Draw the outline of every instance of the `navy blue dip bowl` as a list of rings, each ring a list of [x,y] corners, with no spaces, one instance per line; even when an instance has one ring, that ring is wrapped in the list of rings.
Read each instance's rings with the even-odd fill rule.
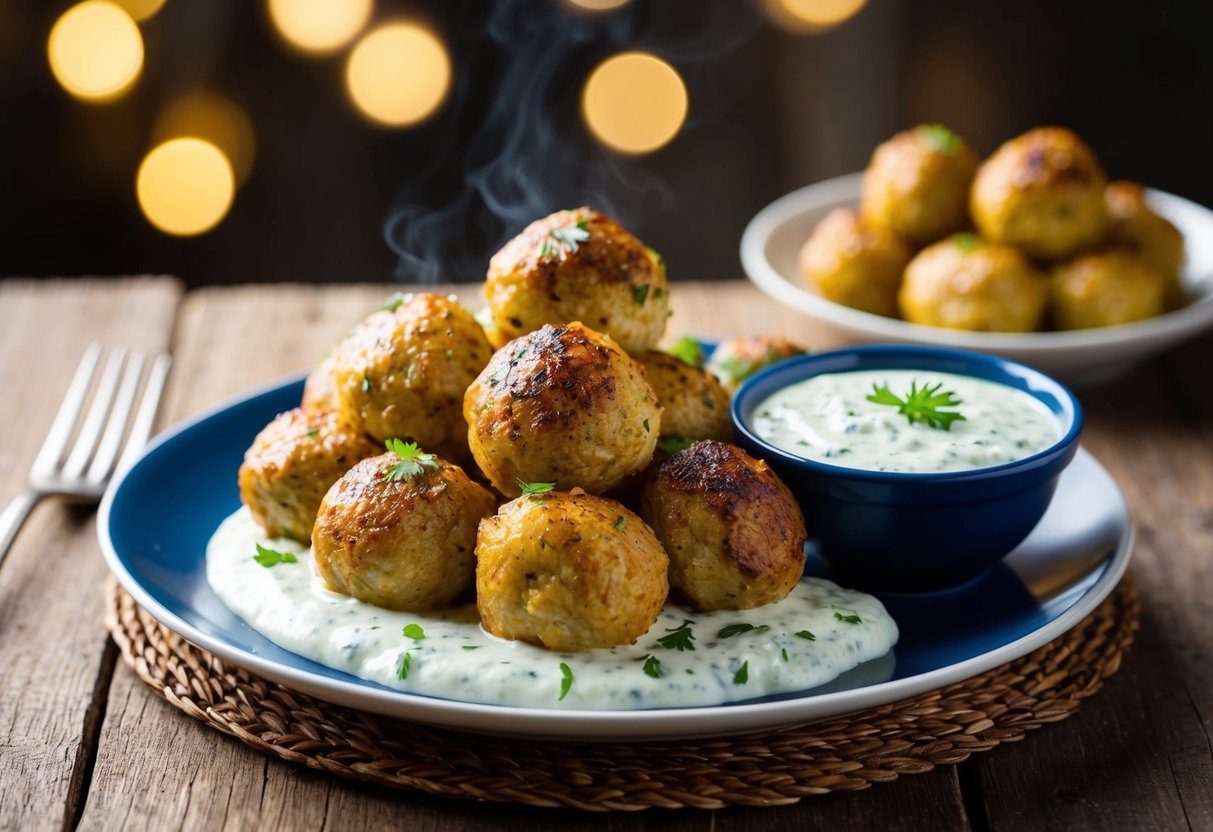
[[[802,507],[810,537],[836,577],[853,585],[878,591],[927,592],[958,586],[979,576],[1017,546],[1039,522],[1052,498],[1060,475],[1075,455],[1083,421],[1081,406],[1072,393],[1057,381],[1028,366],[997,357],[964,351],[921,346],[871,345],[791,358],[760,372],[744,383],[731,404],[737,442],[751,454],[766,461],[789,487]],[[767,397],[780,389],[820,374],[883,369],[901,369],[946,372],[1000,383],[1031,394],[1058,417],[1062,436],[1049,448],[1019,461],[979,469],[938,473],[896,473],[854,469],[807,459],[768,443],[751,430],[754,412]]]

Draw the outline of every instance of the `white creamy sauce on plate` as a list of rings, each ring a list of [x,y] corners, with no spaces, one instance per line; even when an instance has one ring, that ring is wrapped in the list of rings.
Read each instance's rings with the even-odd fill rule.
[[[669,605],[649,632],[632,645],[573,653],[553,652],[531,644],[495,638],[481,628],[474,604],[437,612],[412,613],[389,611],[325,589],[315,570],[310,550],[290,540],[266,538],[244,507],[223,522],[207,546],[207,580],[230,610],[275,644],[324,665],[398,690],[472,702],[537,707],[616,710],[713,705],[811,689],[866,661],[886,655],[898,638],[897,626],[877,598],[818,579],[804,579],[784,601],[753,610],[697,612]],[[257,544],[296,556],[296,562],[264,567],[254,560]],[[679,642],[694,649],[676,649]]]
[[[753,420],[754,433],[768,442],[797,456],[855,469],[913,473],[957,471],[989,467],[1023,459],[1049,447],[1062,436],[1058,418],[1035,397],[1006,385],[956,374],[910,370],[867,370],[818,375],[776,391],[757,406]],[[936,428],[924,422],[911,423],[895,406],[867,401],[877,385],[887,385],[891,392],[905,400],[914,382],[919,386],[941,384],[940,393],[952,391],[961,404],[940,410],[961,413],[965,419],[952,422],[949,429]]]

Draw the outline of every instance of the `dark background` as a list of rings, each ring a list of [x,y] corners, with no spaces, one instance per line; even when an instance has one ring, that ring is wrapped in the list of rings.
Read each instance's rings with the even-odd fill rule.
[[[0,0],[0,275],[172,273],[194,285],[257,281],[478,280],[497,246],[529,221],[554,209],[585,203],[610,211],[665,256],[674,278],[738,278],[737,244],[745,223],[761,206],[794,187],[863,167],[875,143],[916,122],[943,121],[984,153],[1026,128],[1049,122],[1073,127],[1091,143],[1113,178],[1131,178],[1213,205],[1211,63],[1206,4],[1173,2],[1114,4],[1103,2],[916,0],[873,0],[853,18],[824,34],[796,36],[772,26],[755,4],[726,0],[634,0],[619,11],[597,16],[574,15],[558,0],[378,3],[374,21],[403,15],[428,19],[448,43],[455,71],[452,93],[436,118],[410,131],[382,130],[360,119],[344,95],[343,54],[314,60],[292,52],[274,36],[262,3],[245,0],[172,0],[141,26],[146,52],[141,78],[126,97],[104,107],[77,102],[58,87],[46,63],[46,33],[70,3]],[[204,89],[224,94],[250,114],[258,141],[255,163],[227,218],[209,234],[185,239],[163,235],[145,221],[134,198],[134,173],[149,148],[154,117],[178,95]],[[625,159],[601,149],[586,133],[577,111],[581,84],[591,68],[613,52],[633,48],[652,50],[672,62],[688,84],[691,108],[687,126],[671,144],[648,156]]]

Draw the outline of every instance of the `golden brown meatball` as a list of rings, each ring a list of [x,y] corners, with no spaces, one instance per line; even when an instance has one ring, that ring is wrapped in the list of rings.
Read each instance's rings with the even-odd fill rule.
[[[969,226],[968,205],[969,190],[978,165],[978,157],[963,140],[942,124],[924,124],[897,134],[876,148],[863,178],[861,213],[865,221],[913,244],[924,245]]]
[[[657,467],[642,491],[642,515],[650,523],[670,558],[670,584],[699,609],[747,609],[779,601],[791,591],[803,574],[806,533],[802,512],[789,490],[767,466],[733,445],[703,440],[676,454]]]
[[[971,193],[970,209],[977,228],[986,239],[1018,248],[1030,257],[1043,260],[1061,259],[1103,243],[1109,231],[1109,221],[1104,198],[1106,175],[1090,148],[1073,132],[1063,128],[1044,127],[1032,130],[1003,144],[978,170]]]
[[[752,375],[776,362],[807,352],[804,348],[781,336],[758,336],[754,337],[729,339],[721,342],[716,348],[707,365],[707,369],[716,376],[730,393],[735,393],[742,383]]]
[[[316,521],[313,539],[317,571],[330,589],[378,606],[397,610],[420,611],[450,606],[472,586],[475,572],[474,552],[479,521],[493,513],[497,502],[489,490],[471,481],[460,468],[428,454],[405,453],[405,458],[391,452],[362,461],[337,481],[326,494]]]
[[[1166,300],[1169,308],[1178,308],[1188,300],[1179,278],[1184,258],[1184,238],[1173,224],[1153,211],[1146,202],[1143,186],[1135,182],[1117,181],[1109,184],[1105,192],[1108,209],[1113,222],[1113,240],[1118,244],[1132,250],[1142,261],[1160,274],[1166,285]]]
[[[570,211],[560,211],[533,223],[491,258],[484,292],[496,330],[504,341],[515,338],[546,325],[580,321],[612,337],[625,351],[634,354],[655,346],[664,331],[668,314],[668,291],[664,260],[611,218],[585,207]]]
[[[304,411],[313,412],[335,412],[338,408],[337,388],[334,370],[335,366],[334,359],[331,354],[314,368],[306,378],[302,396],[301,407]]]
[[[1047,282],[1044,276],[1016,250],[1007,246],[984,242],[972,234],[959,234],[924,249],[909,264],[899,296],[901,310],[906,320],[919,324],[957,329],[997,332],[1026,332],[1038,329],[1042,321],[1046,302]]]
[[[400,297],[398,304],[377,310],[339,344],[334,355],[334,372],[340,411],[376,439],[398,438],[411,440],[455,462],[470,462],[466,426],[461,415],[464,391],[488,361],[493,351],[482,329],[469,312],[454,298],[431,294]]]
[[[1077,329],[1115,325],[1151,317],[1164,312],[1165,281],[1158,273],[1129,251],[1116,249],[1081,256],[1053,268],[1050,278],[1050,313],[1054,324],[1061,329]]]
[[[500,637],[537,643],[556,651],[577,651],[633,643],[655,624],[668,594],[668,559],[652,530],[637,516],[614,500],[582,493],[553,493],[521,497],[501,507],[499,513],[481,523],[476,550],[477,603],[484,628]]]
[[[503,493],[515,497],[521,492],[517,482],[555,482],[560,489],[582,488],[595,494],[606,491],[645,466],[651,457],[661,430],[661,409],[639,366],[612,339],[575,322],[559,326],[549,325],[513,341],[498,351],[467,390],[464,409],[472,455],[492,484]]]
[[[896,315],[896,295],[903,271],[912,254],[904,243],[884,230],[864,223],[854,210],[837,207],[818,224],[800,252],[799,261],[806,284],[823,297],[837,303],[879,315],[892,316]]]
[[[645,379],[653,390],[662,409],[661,435],[698,439],[730,440],[733,435],[731,419],[729,414],[730,396],[714,376],[668,353],[651,350],[638,356],[636,360],[643,367]]]
[[[242,500],[269,537],[285,536],[303,542],[309,542],[314,521],[325,493],[334,482],[360,460],[378,453],[377,449],[352,425],[335,413],[295,409],[281,414],[259,433],[246,453],[238,474],[238,482]]]

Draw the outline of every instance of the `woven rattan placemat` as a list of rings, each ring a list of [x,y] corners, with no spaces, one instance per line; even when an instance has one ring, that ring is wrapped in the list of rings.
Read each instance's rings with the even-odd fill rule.
[[[597,810],[780,805],[832,791],[855,790],[965,760],[970,754],[1022,739],[1026,731],[1066,718],[1116,670],[1137,629],[1140,607],[1132,580],[1127,576],[1108,599],[1071,631],[1024,657],[944,689],[825,722],[771,732],[711,740],[616,744],[506,740],[424,727],[333,705],[276,685],[221,660],[160,625],[112,580],[107,592],[107,624],[125,660],[142,679],[180,710],[268,754],[347,778],[449,797]]]

